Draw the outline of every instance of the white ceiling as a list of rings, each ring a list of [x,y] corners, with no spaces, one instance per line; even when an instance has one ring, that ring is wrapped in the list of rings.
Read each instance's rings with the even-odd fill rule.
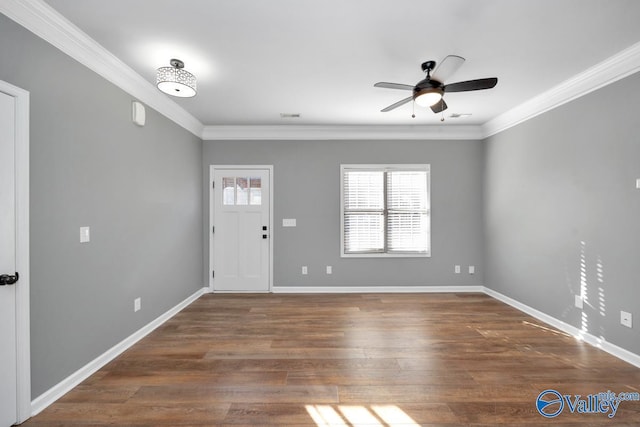
[[[452,53],[466,58],[465,64],[447,82],[498,76],[499,83],[493,90],[446,94],[445,124],[481,125],[640,41],[640,0],[245,0],[46,0],[46,2],[149,82],[155,83],[155,68],[167,65],[170,58],[179,58],[198,79],[198,94],[195,98],[174,100],[204,125],[439,125],[441,116],[416,106],[416,118],[412,120],[412,102],[386,114],[379,110],[411,93],[372,87],[379,80],[413,85],[424,77],[419,65],[426,60],[440,60]],[[279,113],[300,113],[300,119],[282,119]],[[450,118],[451,113],[472,113],[466,118]]]

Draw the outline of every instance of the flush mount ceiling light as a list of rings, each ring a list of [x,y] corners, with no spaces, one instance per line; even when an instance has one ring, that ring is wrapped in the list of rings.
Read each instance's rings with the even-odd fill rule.
[[[161,67],[157,69],[157,75],[156,84],[159,90],[169,95],[180,97],[192,97],[196,95],[196,77],[184,69],[184,63],[178,59],[170,59],[170,67]]]
[[[414,100],[419,106],[424,107],[430,107],[434,105],[439,102],[442,98],[444,92],[441,88],[437,87],[432,87],[419,90],[414,92]]]

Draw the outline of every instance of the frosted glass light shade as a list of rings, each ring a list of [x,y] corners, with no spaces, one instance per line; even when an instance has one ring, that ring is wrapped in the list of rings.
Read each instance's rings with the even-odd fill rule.
[[[438,88],[428,88],[416,93],[414,97],[414,101],[421,107],[430,107],[438,102],[442,99],[443,91]]]

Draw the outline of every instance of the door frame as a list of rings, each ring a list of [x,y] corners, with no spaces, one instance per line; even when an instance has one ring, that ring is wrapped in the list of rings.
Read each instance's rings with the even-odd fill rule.
[[[17,405],[16,412],[19,423],[23,422],[31,416],[30,316],[30,296],[29,221],[29,108],[30,98],[29,92],[6,82],[0,80],[0,91],[14,98],[16,109],[15,140],[15,192],[16,224],[16,269],[20,274],[20,279],[16,287],[16,324],[17,362]]]
[[[259,169],[268,170],[269,174],[269,258],[268,263],[269,267],[268,292],[273,292],[273,249],[274,227],[274,218],[273,214],[274,208],[273,202],[274,198],[274,192],[273,165],[210,165],[209,184],[209,225],[208,229],[209,239],[209,267],[208,271],[209,283],[209,292],[214,294],[213,272],[214,258],[213,241],[214,235],[213,231],[215,210],[214,207],[214,177],[216,170],[233,169],[248,169],[246,170]],[[223,291],[216,291],[219,293],[223,293]]]

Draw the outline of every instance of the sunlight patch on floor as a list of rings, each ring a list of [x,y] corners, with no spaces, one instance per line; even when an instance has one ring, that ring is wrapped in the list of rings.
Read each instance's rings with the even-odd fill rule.
[[[522,321],[522,324],[526,326],[530,326],[539,329],[558,335],[567,337],[571,337],[573,336],[569,334],[559,330],[557,330],[553,328],[541,325],[532,322],[526,321]]]
[[[372,405],[371,408],[379,417],[387,422],[387,425],[391,427],[396,426],[402,426],[419,427],[419,424],[417,423],[408,415],[398,407],[394,405]]]
[[[368,407],[360,405],[340,405],[336,406],[326,405],[306,405],[305,408],[318,427],[420,427],[417,423],[399,407],[395,405],[372,405]]]

